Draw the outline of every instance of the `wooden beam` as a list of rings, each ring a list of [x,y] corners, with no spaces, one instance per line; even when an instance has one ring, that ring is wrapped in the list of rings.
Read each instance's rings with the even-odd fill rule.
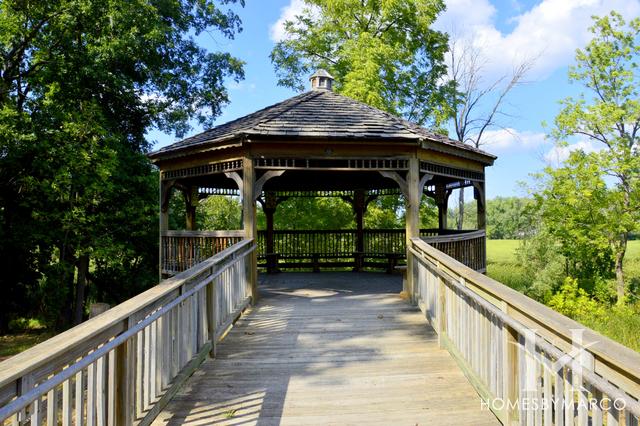
[[[408,198],[408,191],[407,181],[401,177],[399,173],[394,171],[378,171],[383,177],[391,179],[395,181],[398,185],[405,198]]]
[[[243,178],[236,172],[226,172],[225,175],[227,178],[232,179],[236,183],[240,193],[244,195],[243,190]]]
[[[486,202],[484,186],[485,186],[484,182],[473,181],[474,193],[474,197],[477,202],[477,229],[486,229]]]
[[[420,178],[419,185],[419,192],[421,195],[424,191],[424,188],[427,182],[428,182],[434,178],[434,175],[432,174],[425,174]]]
[[[257,179],[255,183],[254,194],[254,199],[257,200],[260,196],[262,192],[263,187],[266,182],[272,178],[280,176],[286,171],[284,170],[268,170],[258,179]]]

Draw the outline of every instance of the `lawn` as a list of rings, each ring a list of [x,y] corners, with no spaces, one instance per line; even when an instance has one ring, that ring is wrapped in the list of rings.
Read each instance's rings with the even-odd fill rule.
[[[35,345],[42,342],[48,338],[52,337],[52,333],[45,330],[35,330],[33,331],[27,331],[14,334],[4,335],[0,335],[0,362]]]

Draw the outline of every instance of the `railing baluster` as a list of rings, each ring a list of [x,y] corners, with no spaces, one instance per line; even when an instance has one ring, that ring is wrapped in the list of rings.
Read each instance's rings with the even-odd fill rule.
[[[95,377],[95,363],[91,363],[87,368],[87,394],[86,417],[86,422],[87,426],[95,426],[95,412],[96,400]]]
[[[71,379],[67,379],[63,384],[62,391],[62,426],[71,426],[72,422],[72,416],[71,418],[72,408],[71,383]]]
[[[96,422],[97,426],[105,426],[106,422],[105,409],[105,361],[104,357],[100,357],[96,362]]]
[[[82,425],[84,422],[85,395],[84,386],[84,374],[82,370],[75,374],[75,419],[76,425]]]
[[[109,352],[107,360],[107,406],[106,417],[108,426],[115,426],[116,406],[117,391],[116,388],[116,349]]]

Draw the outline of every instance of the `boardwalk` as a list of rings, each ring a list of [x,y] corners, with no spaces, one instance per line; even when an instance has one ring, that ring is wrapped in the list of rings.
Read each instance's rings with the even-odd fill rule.
[[[205,362],[155,421],[156,425],[175,424],[201,425],[210,424],[246,425],[369,424],[409,425],[444,424],[496,424],[497,420],[490,412],[481,410],[479,398],[448,353],[438,348],[436,336],[420,312],[397,296],[401,286],[399,278],[382,274],[323,273],[319,274],[281,274],[262,278],[261,291],[263,297],[257,307],[241,319],[219,346],[217,359]]]

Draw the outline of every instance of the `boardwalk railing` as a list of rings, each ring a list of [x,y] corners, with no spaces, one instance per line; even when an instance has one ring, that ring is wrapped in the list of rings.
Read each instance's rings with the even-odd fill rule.
[[[406,257],[406,241],[404,229],[367,229],[363,231],[362,251],[358,250],[357,230],[277,230],[273,232],[273,247],[267,247],[267,232],[262,230],[258,234],[258,256],[265,262],[261,265],[275,269],[300,268],[311,268],[317,271],[321,267],[353,267],[357,265],[365,267],[380,268],[390,270]],[[481,272],[485,271],[485,230],[469,231],[422,229],[419,234],[429,243],[472,268]]]
[[[414,300],[420,307],[438,334],[439,343],[450,352],[482,398],[484,407],[492,410],[504,424],[549,425],[618,425],[637,426],[640,415],[640,354],[612,341],[508,287],[472,270],[419,239],[413,239],[410,250]]]
[[[161,248],[162,273],[168,275],[172,275],[186,270],[219,252],[237,243],[243,239],[245,233],[241,230],[234,231],[164,231],[162,235]]]
[[[250,253],[256,248],[252,240],[243,240],[188,270],[111,309],[0,364],[0,424],[25,425],[114,425],[149,424],[177,391],[179,387],[209,353],[214,354],[217,341],[248,304],[251,292],[248,270]]]

